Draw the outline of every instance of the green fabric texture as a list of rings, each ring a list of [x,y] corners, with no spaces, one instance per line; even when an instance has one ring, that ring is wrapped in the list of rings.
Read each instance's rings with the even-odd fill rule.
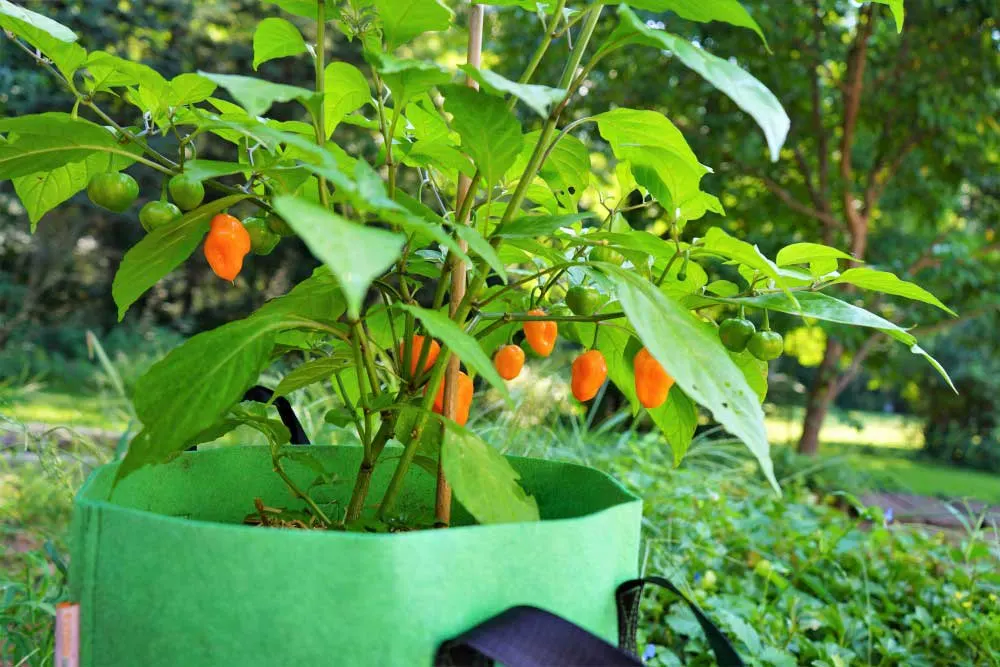
[[[70,576],[72,595],[81,605],[81,665],[88,667],[273,667],[277,665],[430,665],[439,644],[513,605],[530,604],[556,613],[613,642],[617,641],[615,586],[637,575],[642,503],[603,472],[572,464],[509,456],[526,489],[538,498],[542,522],[457,527],[390,534],[373,534],[264,528],[240,524],[258,496],[271,507],[299,507],[272,469],[266,447],[231,447],[184,454],[166,465],[143,468],[121,482],[108,498],[117,463],[97,469],[77,495]],[[346,505],[362,452],[355,447],[313,447],[309,449],[340,481],[325,499]],[[397,507],[416,516],[426,515],[435,479],[414,465]],[[372,479],[372,499],[378,499],[389,480],[393,465],[381,465]],[[317,473],[289,461],[287,471],[300,485],[308,486]],[[468,523],[468,515],[456,506],[458,521]]]

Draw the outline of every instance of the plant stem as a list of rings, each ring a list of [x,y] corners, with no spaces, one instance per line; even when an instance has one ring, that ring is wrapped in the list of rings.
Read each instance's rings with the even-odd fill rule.
[[[482,4],[474,4],[471,8],[469,18],[469,41],[467,51],[467,62],[471,67],[479,68],[481,61],[484,8]],[[460,360],[456,355],[451,355],[447,365],[444,382],[443,403],[443,413],[447,419],[457,420],[457,394]],[[435,526],[446,527],[450,524],[451,512],[452,490],[445,476],[442,461],[439,455],[435,509]],[[452,264],[451,277],[450,313],[453,318],[466,294],[467,280],[467,267],[464,261],[456,258]],[[474,198],[473,182],[471,178],[460,174],[457,197],[461,204],[458,208],[466,213],[454,221],[456,225],[468,225],[469,208],[466,202]],[[469,88],[478,89],[476,81],[471,77],[467,77],[466,84]],[[459,238],[458,243],[463,252],[467,250],[467,243]]]
[[[549,314],[539,315],[532,315],[525,313],[510,313],[506,312],[490,313],[479,313],[479,317],[485,320],[498,320],[505,322],[554,321],[593,323],[622,318],[626,317],[625,312],[615,312],[583,316],[571,315],[553,315]]]
[[[332,526],[332,522],[313,499],[299,488],[297,484],[289,477],[283,468],[278,458],[273,458],[273,469],[290,489],[295,496],[306,502],[316,518],[323,522],[326,527]]]
[[[317,36],[315,60],[315,89],[321,98],[319,112],[316,119],[316,136],[318,146],[323,147],[326,141],[325,114],[325,52],[325,35],[326,9],[324,0],[317,0]],[[325,177],[319,175],[318,182],[318,193],[321,204],[325,207],[329,208],[329,194],[327,188],[327,182]]]

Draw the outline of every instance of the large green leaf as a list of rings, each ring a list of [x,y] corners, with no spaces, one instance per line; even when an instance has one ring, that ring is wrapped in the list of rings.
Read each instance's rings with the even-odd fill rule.
[[[501,99],[463,86],[448,86],[445,91],[445,110],[453,115],[452,127],[461,137],[463,151],[472,158],[486,183],[491,186],[500,180],[519,154],[522,144],[520,124]]]
[[[791,301],[785,294],[777,293],[726,299],[705,297],[709,300],[772,310],[837,323],[879,330],[904,344],[915,354],[922,356],[932,365],[954,390],[950,377],[941,365],[916,343],[916,339],[911,333],[895,324],[867,310],[819,292],[796,292],[797,303]]]
[[[394,108],[401,111],[409,101],[434,87],[448,82],[453,75],[437,64],[427,61],[399,58],[386,54],[378,54],[366,53],[366,57],[370,59],[392,94]]]
[[[67,27],[47,17],[23,8],[6,0],[0,0],[0,28],[6,29],[17,35],[21,36],[25,26],[29,26],[43,32],[60,41],[67,42],[73,42],[77,40],[77,35]]]
[[[833,247],[814,243],[794,243],[779,250],[776,256],[775,263],[780,267],[802,264],[809,264],[817,260],[834,259],[855,260],[852,256],[845,252]]]
[[[654,111],[620,108],[594,116],[601,134],[610,145],[616,157],[631,164],[633,175],[638,183],[649,190],[666,206],[672,209],[697,196],[700,192],[699,185],[701,178],[711,170],[700,163],[681,133],[668,118]],[[662,193],[661,183],[669,192],[669,196]]]
[[[338,123],[347,115],[367,104],[372,100],[370,88],[366,79],[359,69],[346,62],[330,62],[324,72],[325,91],[324,106],[325,130],[329,138]]]
[[[448,420],[444,420],[445,432],[441,450],[441,464],[445,477],[452,487],[455,497],[480,524],[488,524],[528,521],[535,521],[540,518],[536,500],[527,494],[518,482],[520,476],[503,456],[473,433]]]
[[[868,268],[851,268],[846,271],[838,278],[832,281],[831,284],[846,283],[865,289],[903,297],[919,301],[936,306],[953,316],[957,316],[955,312],[949,308],[930,292],[913,283],[901,280],[894,273]]]
[[[112,294],[118,309],[118,316],[120,321],[132,303],[147,290],[174,269],[192,253],[209,229],[209,221],[212,216],[249,197],[249,195],[232,195],[208,203],[186,214],[172,224],[156,229],[148,234],[126,253],[115,275],[112,287]]]
[[[296,26],[287,20],[280,18],[266,18],[258,24],[253,37],[253,67],[256,71],[260,64],[274,59],[296,55],[306,52],[306,44],[301,34]]]
[[[187,179],[200,182],[205,180],[233,174],[246,172],[251,169],[250,165],[241,163],[201,159],[187,161],[184,166],[184,174]]]
[[[349,315],[357,318],[364,298],[372,281],[393,264],[400,255],[405,239],[402,235],[352,222],[314,203],[289,195],[282,195],[273,200],[274,208],[290,225],[318,259],[328,266],[339,281],[347,301]]]
[[[0,143],[0,181],[59,168],[69,163],[83,161],[96,152],[113,153],[127,158],[133,155],[126,146],[119,144],[115,135],[103,126],[59,112],[50,112],[42,114],[0,119],[0,133],[10,132],[17,135],[17,139],[8,143]]]
[[[210,427],[238,401],[267,365],[276,332],[283,325],[279,319],[260,320],[251,318],[230,323],[191,338],[149,369],[137,382],[134,402],[136,413],[145,427],[131,442],[126,456],[118,470],[116,479],[123,478],[143,465],[159,463],[167,460],[187,447],[190,440]]]
[[[308,104],[316,96],[313,91],[296,86],[281,84],[246,76],[211,73],[199,71],[198,74],[210,80],[229,92],[233,99],[252,116],[262,116],[275,102],[287,102],[295,100]]]
[[[123,155],[100,152],[92,154],[81,162],[70,163],[53,169],[23,176],[12,179],[15,191],[28,212],[33,231],[43,215],[87,187],[91,177],[98,173],[122,170],[134,163],[134,159]],[[140,148],[130,145],[126,148],[138,153]]]
[[[337,280],[327,266],[319,266],[311,276],[297,285],[288,294],[269,300],[252,317],[267,318],[279,317],[289,320],[300,318],[330,322],[336,321],[346,310],[346,303]]]
[[[711,253],[736,262],[753,270],[770,279],[785,290],[789,298],[794,302],[795,298],[789,290],[784,279],[784,273],[754,245],[733,237],[720,228],[712,227],[707,232],[703,240],[702,248]]]
[[[421,321],[431,336],[438,339],[471,370],[482,376],[509,401],[509,394],[506,384],[494,367],[489,357],[481,348],[475,338],[464,330],[446,315],[440,312],[411,305],[405,304],[400,307],[409,312]]]
[[[618,11],[620,23],[600,48],[599,53],[603,55],[629,44],[640,44],[669,51],[685,65],[699,74],[719,90],[727,95],[742,109],[752,116],[763,131],[769,147],[772,160],[776,161],[789,129],[790,121],[777,98],[762,83],[732,62],[715,56],[680,37],[648,26],[623,4]]]
[[[654,285],[634,274],[609,264],[600,264],[601,268],[614,278],[618,287],[617,293],[623,309],[642,342],[687,395],[710,411],[713,417],[731,433],[744,442],[757,459],[765,476],[775,489],[780,492],[773,471],[763,413],[755,393],[716,335],[688,310],[659,291]]]
[[[682,18],[703,23],[718,21],[741,27],[749,28],[758,34],[767,48],[767,41],[757,22],[751,17],[743,6],[736,0],[632,0],[627,4],[636,9],[643,9],[651,11],[672,11]]]
[[[52,32],[16,17],[22,12],[41,20],[41,24],[48,24],[49,19],[12,5],[5,0],[0,5],[0,30],[9,30],[17,37],[22,39],[50,59],[57,68],[66,78],[72,80],[75,71],[87,60],[87,51],[74,41],[66,41],[52,34]],[[56,33],[65,36],[70,35],[75,41],[76,35],[60,24],[50,21],[57,26]],[[14,8],[14,14],[4,14],[4,8]]]
[[[170,99],[170,106],[178,107],[187,104],[193,104],[204,101],[211,97],[217,87],[215,83],[198,74],[191,72],[187,72],[179,74],[170,80],[170,89],[173,94]]]
[[[389,50],[392,50],[425,32],[447,30],[450,26],[453,15],[452,10],[438,0],[373,0],[381,20],[383,32]]]
[[[273,398],[285,396],[292,392],[315,383],[328,380],[336,373],[353,364],[353,357],[349,349],[345,347],[331,355],[312,360],[300,365],[284,376],[274,391]]]
[[[541,85],[517,83],[490,70],[476,68],[470,65],[466,65],[461,68],[480,84],[481,89],[494,95],[510,94],[517,98],[543,118],[548,118],[553,105],[561,101],[566,95],[566,90]]]
[[[516,218],[496,229],[493,235],[508,238],[534,238],[550,235],[562,227],[568,227],[581,220],[594,217],[594,212],[582,212],[573,214],[559,215],[532,215]]]

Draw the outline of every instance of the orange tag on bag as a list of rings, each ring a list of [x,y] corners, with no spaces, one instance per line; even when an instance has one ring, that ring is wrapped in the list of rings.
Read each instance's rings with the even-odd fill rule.
[[[78,603],[62,602],[56,606],[55,631],[55,667],[79,667],[79,613],[80,607]]]

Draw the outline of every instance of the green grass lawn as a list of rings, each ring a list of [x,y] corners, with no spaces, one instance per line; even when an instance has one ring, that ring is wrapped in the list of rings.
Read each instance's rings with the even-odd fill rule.
[[[821,433],[822,453],[844,457],[851,465],[891,488],[919,494],[977,498],[989,502],[1000,502],[1000,475],[923,462],[907,457],[923,445],[921,423],[910,416],[854,411],[831,411]],[[8,396],[4,408],[10,410],[10,416],[17,421],[69,426],[76,428],[97,428],[119,432],[124,430],[128,421],[125,407],[121,401],[99,396],[81,396],[44,392]],[[766,424],[771,442],[776,445],[794,445],[801,431],[802,409],[797,407],[781,407],[768,405]]]

